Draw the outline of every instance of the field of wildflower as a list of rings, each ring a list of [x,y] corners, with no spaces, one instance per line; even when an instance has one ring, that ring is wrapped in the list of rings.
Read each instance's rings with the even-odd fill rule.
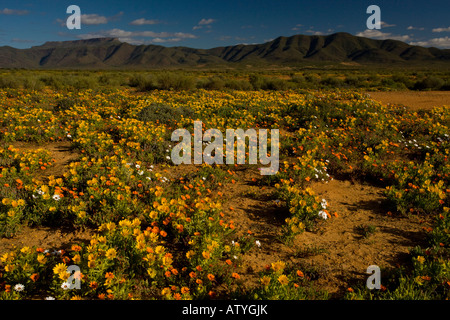
[[[433,222],[426,231],[422,244],[411,249],[406,262],[401,267],[382,271],[381,290],[369,290],[363,280],[341,294],[341,299],[448,299],[450,295],[450,225],[449,182],[450,106],[440,106],[424,111],[412,111],[402,106],[384,105],[355,90],[292,90],[270,91],[209,90],[201,89],[185,91],[159,90],[139,92],[132,88],[64,91],[3,88],[0,92],[0,238],[15,239],[24,227],[89,231],[90,239],[77,242],[64,243],[61,247],[21,246],[0,252],[0,299],[164,299],[173,300],[210,299],[329,299],[327,292],[316,287],[316,282],[326,275],[289,261],[270,260],[264,269],[250,271],[241,266],[246,257],[268,245],[250,230],[241,229],[239,219],[232,218],[227,190],[239,181],[239,172],[256,172],[244,194],[255,197],[260,188],[271,192],[262,202],[276,203],[281,221],[276,241],[290,247],[304,232],[315,232],[318,226],[325,228],[331,219],[341,219],[326,199],[318,196],[310,187],[312,183],[326,183],[332,179],[355,180],[383,187],[387,214],[404,217],[418,216]],[[173,165],[170,156],[175,143],[171,141],[171,133],[179,127],[192,131],[194,120],[202,120],[204,130],[215,127],[223,132],[228,128],[263,128],[280,130],[280,167],[277,174],[265,176],[258,175],[258,165]],[[71,146],[69,152],[78,156],[61,170],[52,170],[57,162],[46,145],[59,143]]]

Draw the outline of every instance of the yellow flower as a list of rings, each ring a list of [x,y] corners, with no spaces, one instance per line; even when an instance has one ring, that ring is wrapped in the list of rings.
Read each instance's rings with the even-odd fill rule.
[[[28,247],[24,247],[20,250],[21,252],[26,254],[31,253],[31,249]]]
[[[279,261],[276,262],[271,264],[273,271],[278,272],[280,271],[281,272],[284,270],[285,266],[285,262]]]
[[[202,255],[205,259],[209,259],[210,258],[210,254],[209,251],[204,251],[203,250]]]
[[[117,254],[117,251],[113,248],[111,248],[106,251],[106,258],[111,260],[115,258]]]
[[[157,246],[155,249],[155,253],[157,254],[161,254],[165,252],[163,251],[165,251],[163,246]]]
[[[7,273],[8,272],[13,271],[15,267],[13,266],[15,265],[6,265],[4,269]]]
[[[289,282],[289,280],[286,275],[283,274],[278,277],[278,281],[283,285],[287,285]]]
[[[186,253],[186,257],[189,259],[193,256],[195,255],[195,251],[191,250],[190,250]]]
[[[72,259],[75,264],[76,262],[76,264],[80,262],[81,260],[81,258],[79,254],[76,254]]]
[[[46,257],[42,254],[39,254],[37,257],[37,261],[41,264],[45,264],[47,261]]]
[[[417,260],[420,264],[423,264],[425,262],[425,258],[423,256],[419,256],[418,255]]]
[[[156,276],[156,270],[155,270],[151,268],[150,268],[146,270],[148,271],[147,272],[150,277],[153,278]]]
[[[271,280],[271,278],[267,276],[263,276],[260,280],[261,284],[264,286],[268,286]]]
[[[56,265],[53,269],[54,274],[68,273],[67,272],[67,267],[64,263],[60,263]]]

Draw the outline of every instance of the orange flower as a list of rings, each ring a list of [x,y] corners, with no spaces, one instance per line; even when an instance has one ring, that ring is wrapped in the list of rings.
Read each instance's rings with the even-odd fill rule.
[[[232,275],[232,277],[236,279],[240,279],[240,275],[237,273],[233,272]]]
[[[166,237],[167,235],[167,234],[163,229],[162,231],[161,229],[160,234],[162,237]]]
[[[89,285],[89,287],[95,290],[98,286],[98,283],[95,281],[91,281]]]
[[[174,300],[181,300],[181,295],[179,293],[176,293],[172,296],[176,299]]]
[[[173,274],[169,271],[166,271],[165,274],[166,277],[169,278],[171,278],[169,277]]]
[[[39,274],[35,273],[30,276],[30,277],[33,282],[36,282],[38,280],[39,276]]]
[[[350,287],[346,290],[349,292],[354,292],[354,290]]]
[[[114,278],[114,274],[112,272],[108,272],[105,274],[105,278],[108,279],[113,279]]]
[[[72,250],[77,252],[82,250],[81,246],[77,245],[72,245],[71,250],[72,248]]]
[[[187,287],[182,287],[181,289],[181,293],[184,294],[188,293],[189,292],[189,288]]]
[[[197,276],[195,272],[193,272],[193,271],[189,273],[189,276],[192,278],[196,278],[196,276]]]
[[[229,259],[228,259],[224,261],[226,262],[224,263],[228,263],[226,264],[230,265],[232,264],[232,261]]]
[[[214,281],[215,280],[215,276],[212,274],[208,274],[207,276],[210,281]]]
[[[304,277],[304,275],[302,271],[298,270],[297,271],[297,275],[300,277]]]
[[[105,299],[105,295],[106,294],[102,293],[98,295],[98,298],[101,300]]]

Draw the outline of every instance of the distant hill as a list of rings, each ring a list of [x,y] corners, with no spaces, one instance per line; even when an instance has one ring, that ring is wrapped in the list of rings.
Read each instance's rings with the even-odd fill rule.
[[[261,44],[228,46],[209,49],[197,49],[185,47],[167,47],[156,45],[133,45],[121,42],[114,38],[98,38],[85,40],[54,42],[50,42],[27,49],[18,49],[7,46],[0,47],[0,68],[41,68],[52,69],[75,68],[110,69],[114,68],[141,69],[176,67],[243,65],[256,65],[260,66],[271,65],[299,65],[316,62],[351,63],[378,65],[411,65],[444,64],[450,66],[450,49],[427,48],[416,46],[412,46],[403,42],[394,40],[377,40],[356,36],[346,33],[337,33],[325,36],[317,36],[297,35],[289,37],[279,37],[269,42]]]

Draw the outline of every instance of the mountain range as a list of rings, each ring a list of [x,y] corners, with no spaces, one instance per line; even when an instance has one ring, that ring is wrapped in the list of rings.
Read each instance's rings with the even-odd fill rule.
[[[303,65],[313,63],[342,63],[366,65],[441,65],[450,66],[450,49],[427,48],[418,46],[413,46],[397,40],[378,40],[355,36],[347,33],[337,33],[329,35],[319,36],[297,35],[286,37],[282,36],[266,43],[245,45],[244,44],[206,49],[198,49],[186,47],[166,47],[158,45],[134,45],[120,41],[115,38],[96,38],[84,40],[51,42],[25,49],[19,49],[8,46],[0,47],[0,68],[59,69],[141,69],[216,66],[267,66],[271,65],[288,66]]]

